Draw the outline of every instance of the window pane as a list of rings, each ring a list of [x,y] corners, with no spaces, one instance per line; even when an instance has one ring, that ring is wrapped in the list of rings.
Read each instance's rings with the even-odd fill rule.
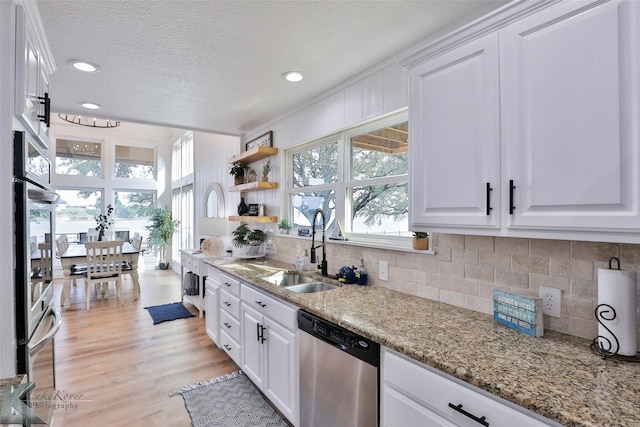
[[[154,179],[155,165],[155,159],[154,150],[146,148],[126,146],[116,145],[115,150],[115,177],[120,178],[131,178],[151,180]]]
[[[102,192],[98,190],[55,190],[60,196],[60,200],[56,207],[56,235],[66,234],[70,243],[80,240],[80,232],[86,233],[90,229],[94,229],[97,225],[95,217],[101,213],[102,196]]]
[[[72,175],[95,176],[101,176],[101,155],[102,143],[56,139],[56,174]]]
[[[299,153],[293,154],[293,187],[301,187],[309,185],[319,185],[333,183],[337,182],[338,150],[337,143],[331,143]]]
[[[408,235],[408,183],[404,183],[356,187],[352,188],[352,233],[367,233],[401,235]]]
[[[115,231],[120,237],[124,236],[123,240],[132,240],[135,233],[139,233],[145,241],[148,233],[145,228],[148,224],[149,218],[155,207],[155,193],[151,191],[130,192],[122,191],[115,191],[115,201],[114,216],[116,223]]]
[[[291,204],[293,208],[293,223],[297,226],[310,226],[313,215],[316,209],[320,208],[324,211],[327,224],[326,230],[332,230],[335,222],[335,194],[334,190],[328,189],[326,190],[313,192],[295,193],[291,195]],[[320,216],[316,219],[320,222]]]
[[[351,180],[361,180],[372,178],[394,176],[408,174],[408,121],[401,124],[385,127],[372,132],[368,132],[351,138],[352,156]]]

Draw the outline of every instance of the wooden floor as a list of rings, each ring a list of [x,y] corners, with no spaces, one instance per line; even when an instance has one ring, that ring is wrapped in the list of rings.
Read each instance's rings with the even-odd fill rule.
[[[53,427],[94,426],[158,426],[187,427],[191,424],[181,396],[168,397],[169,393],[177,388],[238,370],[238,366],[207,337],[205,330],[205,319],[197,317],[172,321],[154,325],[145,307],[180,301],[180,276],[170,271],[154,270],[148,267],[140,273],[141,297],[134,302],[131,280],[127,278],[123,284],[123,297],[120,303],[115,299],[115,287],[112,283],[108,299],[97,299],[95,291],[91,292],[91,311],[85,311],[84,284],[80,281],[71,290],[71,307],[63,309],[63,324],[55,339],[57,390],[74,396],[67,402],[77,407],[66,409],[55,409]],[[62,290],[62,282],[58,278],[55,282],[56,302]],[[194,307],[185,301],[185,306],[197,315]]]

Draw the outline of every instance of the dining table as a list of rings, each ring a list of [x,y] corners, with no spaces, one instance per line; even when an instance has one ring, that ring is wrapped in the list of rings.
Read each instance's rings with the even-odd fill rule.
[[[64,252],[59,256],[62,264],[64,280],[60,303],[62,307],[70,307],[70,289],[72,280],[74,277],[73,270],[75,265],[86,264],[87,260],[87,252],[84,244],[70,244]],[[135,248],[130,242],[124,240],[122,252],[122,262],[129,262],[131,269],[124,272],[131,275],[134,293],[134,300],[138,300],[140,293],[140,288],[137,270],[138,266],[138,261],[140,250]]]

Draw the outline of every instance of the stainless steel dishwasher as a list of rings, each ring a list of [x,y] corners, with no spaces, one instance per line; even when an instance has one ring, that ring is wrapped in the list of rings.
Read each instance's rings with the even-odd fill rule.
[[[309,313],[299,310],[298,316],[300,359],[300,427],[378,427],[379,414],[378,405],[379,365],[380,349],[378,344],[372,341]]]

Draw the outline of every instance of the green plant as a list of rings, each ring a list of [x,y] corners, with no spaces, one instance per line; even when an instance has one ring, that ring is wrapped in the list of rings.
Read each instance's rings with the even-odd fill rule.
[[[289,221],[288,219],[282,219],[278,225],[278,229],[284,230],[288,230],[292,228],[292,226]]]
[[[269,159],[263,166],[263,167],[262,171],[264,176],[266,177],[272,169],[271,159]]]
[[[233,236],[232,243],[235,247],[240,248],[244,247],[248,245],[256,246],[260,244],[266,240],[267,235],[263,231],[258,229],[252,230],[245,224],[242,224],[232,232]]]
[[[145,226],[145,229],[149,231],[148,241],[150,244],[160,246],[161,252],[161,266],[168,266],[166,251],[171,242],[173,234],[179,230],[180,222],[172,218],[172,213],[171,208],[167,206],[164,208],[157,208],[153,211],[149,220],[150,225]]]
[[[230,166],[230,175],[231,175],[235,177],[243,177],[245,172],[245,166],[242,164],[238,162],[233,162]]]
[[[417,238],[418,239],[422,239],[430,237],[428,232],[413,232],[413,237]]]

